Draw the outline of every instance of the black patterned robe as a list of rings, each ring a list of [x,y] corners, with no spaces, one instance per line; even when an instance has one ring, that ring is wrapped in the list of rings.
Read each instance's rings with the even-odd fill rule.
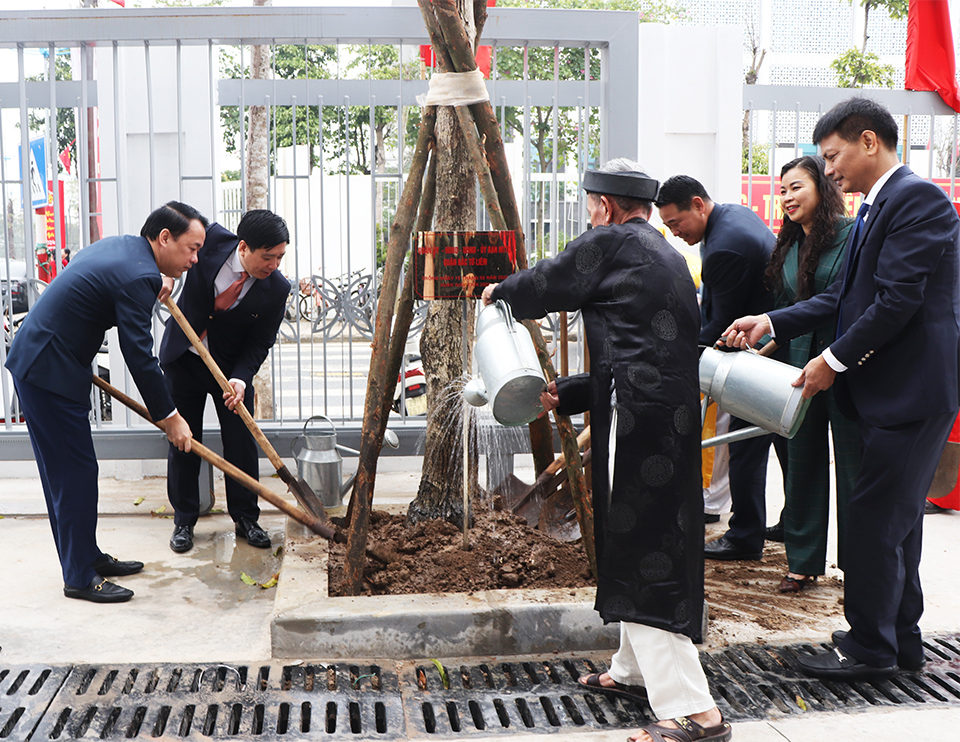
[[[591,358],[591,372],[558,380],[561,413],[570,414],[590,409],[593,452],[593,495],[598,571],[596,608],[605,622],[628,621],[680,633],[700,642],[703,601],[703,506],[701,488],[698,369],[698,339],[700,318],[695,289],[685,259],[646,221],[636,218],[624,224],[595,228],[567,245],[563,252],[505,280],[493,291],[493,298],[507,300],[516,319],[539,318],[552,311],[581,309]],[[614,487],[610,491],[608,466],[611,391],[616,389],[617,419]]]

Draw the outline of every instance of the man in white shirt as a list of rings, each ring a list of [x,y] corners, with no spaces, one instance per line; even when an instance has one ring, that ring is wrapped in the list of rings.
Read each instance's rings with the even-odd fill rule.
[[[177,304],[233,387],[233,395],[224,393],[173,317],[168,321],[161,344],[159,356],[170,392],[178,409],[189,422],[196,440],[202,440],[203,411],[208,394],[214,398],[220,426],[225,458],[256,479],[259,473],[257,442],[233,409],[242,402],[253,413],[253,377],[276,340],[291,284],[277,271],[290,237],[284,219],[267,210],[251,210],[244,215],[234,235],[219,224],[210,225],[197,267],[189,273]],[[168,498],[175,511],[175,529],[169,547],[179,554],[193,548],[193,531],[199,514],[199,459],[171,447],[168,456]],[[270,547],[270,537],[259,524],[259,508],[256,495],[229,477],[226,481],[227,508],[235,523],[236,534],[257,548]]]

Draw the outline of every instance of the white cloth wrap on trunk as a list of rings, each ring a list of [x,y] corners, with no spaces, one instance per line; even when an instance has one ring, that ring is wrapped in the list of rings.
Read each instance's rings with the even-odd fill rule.
[[[431,77],[427,94],[417,96],[417,103],[421,106],[459,106],[470,105],[489,100],[489,94],[486,87],[483,74],[478,68],[470,72],[454,73],[434,73]]]

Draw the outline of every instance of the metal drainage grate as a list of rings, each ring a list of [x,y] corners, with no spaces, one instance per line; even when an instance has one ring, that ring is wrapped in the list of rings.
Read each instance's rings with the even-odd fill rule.
[[[378,666],[322,665],[283,666],[266,664],[254,667],[221,665],[79,666],[73,668],[31,740],[48,740],[154,738],[194,740],[225,738],[253,738],[265,740],[332,739],[398,739],[406,737],[396,674],[383,671]]]
[[[68,668],[53,668],[46,666],[13,666],[0,668],[0,740],[25,740],[41,719],[68,674]]]
[[[590,692],[576,681],[582,674],[605,671],[605,664],[586,659],[492,663],[445,668],[448,688],[444,684],[438,668],[431,664],[417,665],[410,683],[418,689],[412,694],[404,694],[404,705],[411,728],[422,734],[442,736],[483,733],[487,734],[550,733],[565,729],[601,730],[639,727],[653,719],[646,703],[601,693]]]
[[[579,676],[608,669],[602,661],[586,658],[458,666],[445,668],[449,685],[446,689],[437,667],[426,663],[413,668],[414,678],[404,677],[404,688],[408,683],[417,689],[412,693],[404,693],[404,707],[412,730],[439,737],[481,733],[554,732],[564,728],[605,729],[636,728],[654,719],[648,704],[582,688],[576,681]],[[785,646],[743,645],[701,655],[713,696],[725,717],[732,722],[767,719],[812,712],[904,705],[960,705],[960,635],[927,638],[924,643],[928,665],[920,672],[903,672],[888,680],[850,683],[822,681],[802,675],[797,668],[796,657],[832,647],[807,644]]]
[[[787,716],[815,711],[831,711],[887,706],[960,705],[960,634],[946,637],[928,637],[924,642],[927,664],[920,672],[901,672],[889,679],[848,683],[816,679],[801,675],[796,662],[798,656],[830,649],[832,644],[804,644],[785,646],[743,645],[701,656],[715,700],[727,719],[734,722]]]
[[[407,663],[402,678],[375,665],[197,665],[37,667],[0,668],[0,741],[153,738],[195,740],[223,738],[271,740],[329,739],[406,739],[408,734],[440,738],[482,734],[550,733],[565,730],[613,730],[638,728],[653,719],[647,702],[590,691],[576,682],[582,674],[607,670],[605,663],[591,658],[549,659],[451,666],[441,672],[433,663]],[[775,718],[812,712],[891,706],[960,706],[960,635],[927,638],[924,644],[928,664],[920,672],[902,673],[883,681],[844,683],[816,680],[799,674],[795,658],[827,647],[808,644],[786,646],[742,645],[701,655],[715,701],[731,722]]]

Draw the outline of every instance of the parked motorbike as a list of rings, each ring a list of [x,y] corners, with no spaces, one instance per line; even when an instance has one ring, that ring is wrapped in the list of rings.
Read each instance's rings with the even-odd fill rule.
[[[403,408],[405,416],[418,416],[425,415],[427,410],[426,381],[420,354],[407,353],[404,357],[404,362],[402,366],[394,392],[393,410],[399,414]]]

